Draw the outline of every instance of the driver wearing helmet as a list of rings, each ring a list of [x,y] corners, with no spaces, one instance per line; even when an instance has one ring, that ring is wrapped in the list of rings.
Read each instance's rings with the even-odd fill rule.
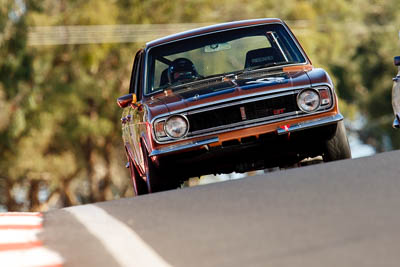
[[[190,80],[195,78],[199,76],[195,68],[193,63],[188,59],[184,58],[179,58],[174,60],[168,69],[168,79],[171,84],[172,84],[178,81],[186,80]]]

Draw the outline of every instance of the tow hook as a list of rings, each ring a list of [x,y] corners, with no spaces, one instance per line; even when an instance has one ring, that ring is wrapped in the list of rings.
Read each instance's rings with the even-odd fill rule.
[[[284,130],[284,134],[286,135],[287,140],[290,140],[290,135],[291,133],[289,129],[290,127],[290,125],[284,125],[277,128],[280,128],[278,129]]]

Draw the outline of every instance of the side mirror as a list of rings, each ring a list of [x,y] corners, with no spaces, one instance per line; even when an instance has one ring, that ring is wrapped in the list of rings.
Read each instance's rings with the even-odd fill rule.
[[[137,100],[137,98],[135,94],[130,94],[122,96],[117,99],[117,103],[119,107],[124,108],[131,104],[135,104]]]
[[[395,58],[394,56],[394,65],[396,66],[400,66],[400,56],[396,56]]]

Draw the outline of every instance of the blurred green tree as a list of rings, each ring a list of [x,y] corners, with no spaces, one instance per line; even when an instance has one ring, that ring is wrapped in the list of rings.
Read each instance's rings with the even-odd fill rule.
[[[2,1],[0,7],[0,120],[0,204],[5,206],[10,210],[19,210],[22,203],[18,203],[14,194],[15,185],[19,183],[25,182],[25,173],[17,172],[14,171],[14,166],[20,161],[20,157],[25,153],[22,144],[24,138],[30,135],[31,129],[37,126],[35,115],[37,108],[35,101],[37,94],[35,89],[33,67],[33,55],[27,48],[27,22],[25,14],[27,7],[23,1]],[[32,180],[28,195],[34,195],[36,181]],[[37,10],[37,5],[36,1],[31,1],[30,6],[31,10]],[[36,206],[35,199],[31,199],[29,205]]]

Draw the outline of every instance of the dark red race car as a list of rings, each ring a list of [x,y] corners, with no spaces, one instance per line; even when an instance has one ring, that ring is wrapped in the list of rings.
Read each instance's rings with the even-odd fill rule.
[[[321,155],[324,161],[330,161],[350,158],[351,154],[343,122],[343,116],[339,113],[337,97],[330,77],[323,69],[315,68],[287,25],[279,19],[258,19],[220,24],[180,33],[147,43],[145,47],[137,52],[134,62],[129,93],[119,98],[118,103],[123,110],[122,119],[123,139],[134,189],[137,195],[176,188],[187,178],[214,173],[241,172],[296,163],[306,158]]]

